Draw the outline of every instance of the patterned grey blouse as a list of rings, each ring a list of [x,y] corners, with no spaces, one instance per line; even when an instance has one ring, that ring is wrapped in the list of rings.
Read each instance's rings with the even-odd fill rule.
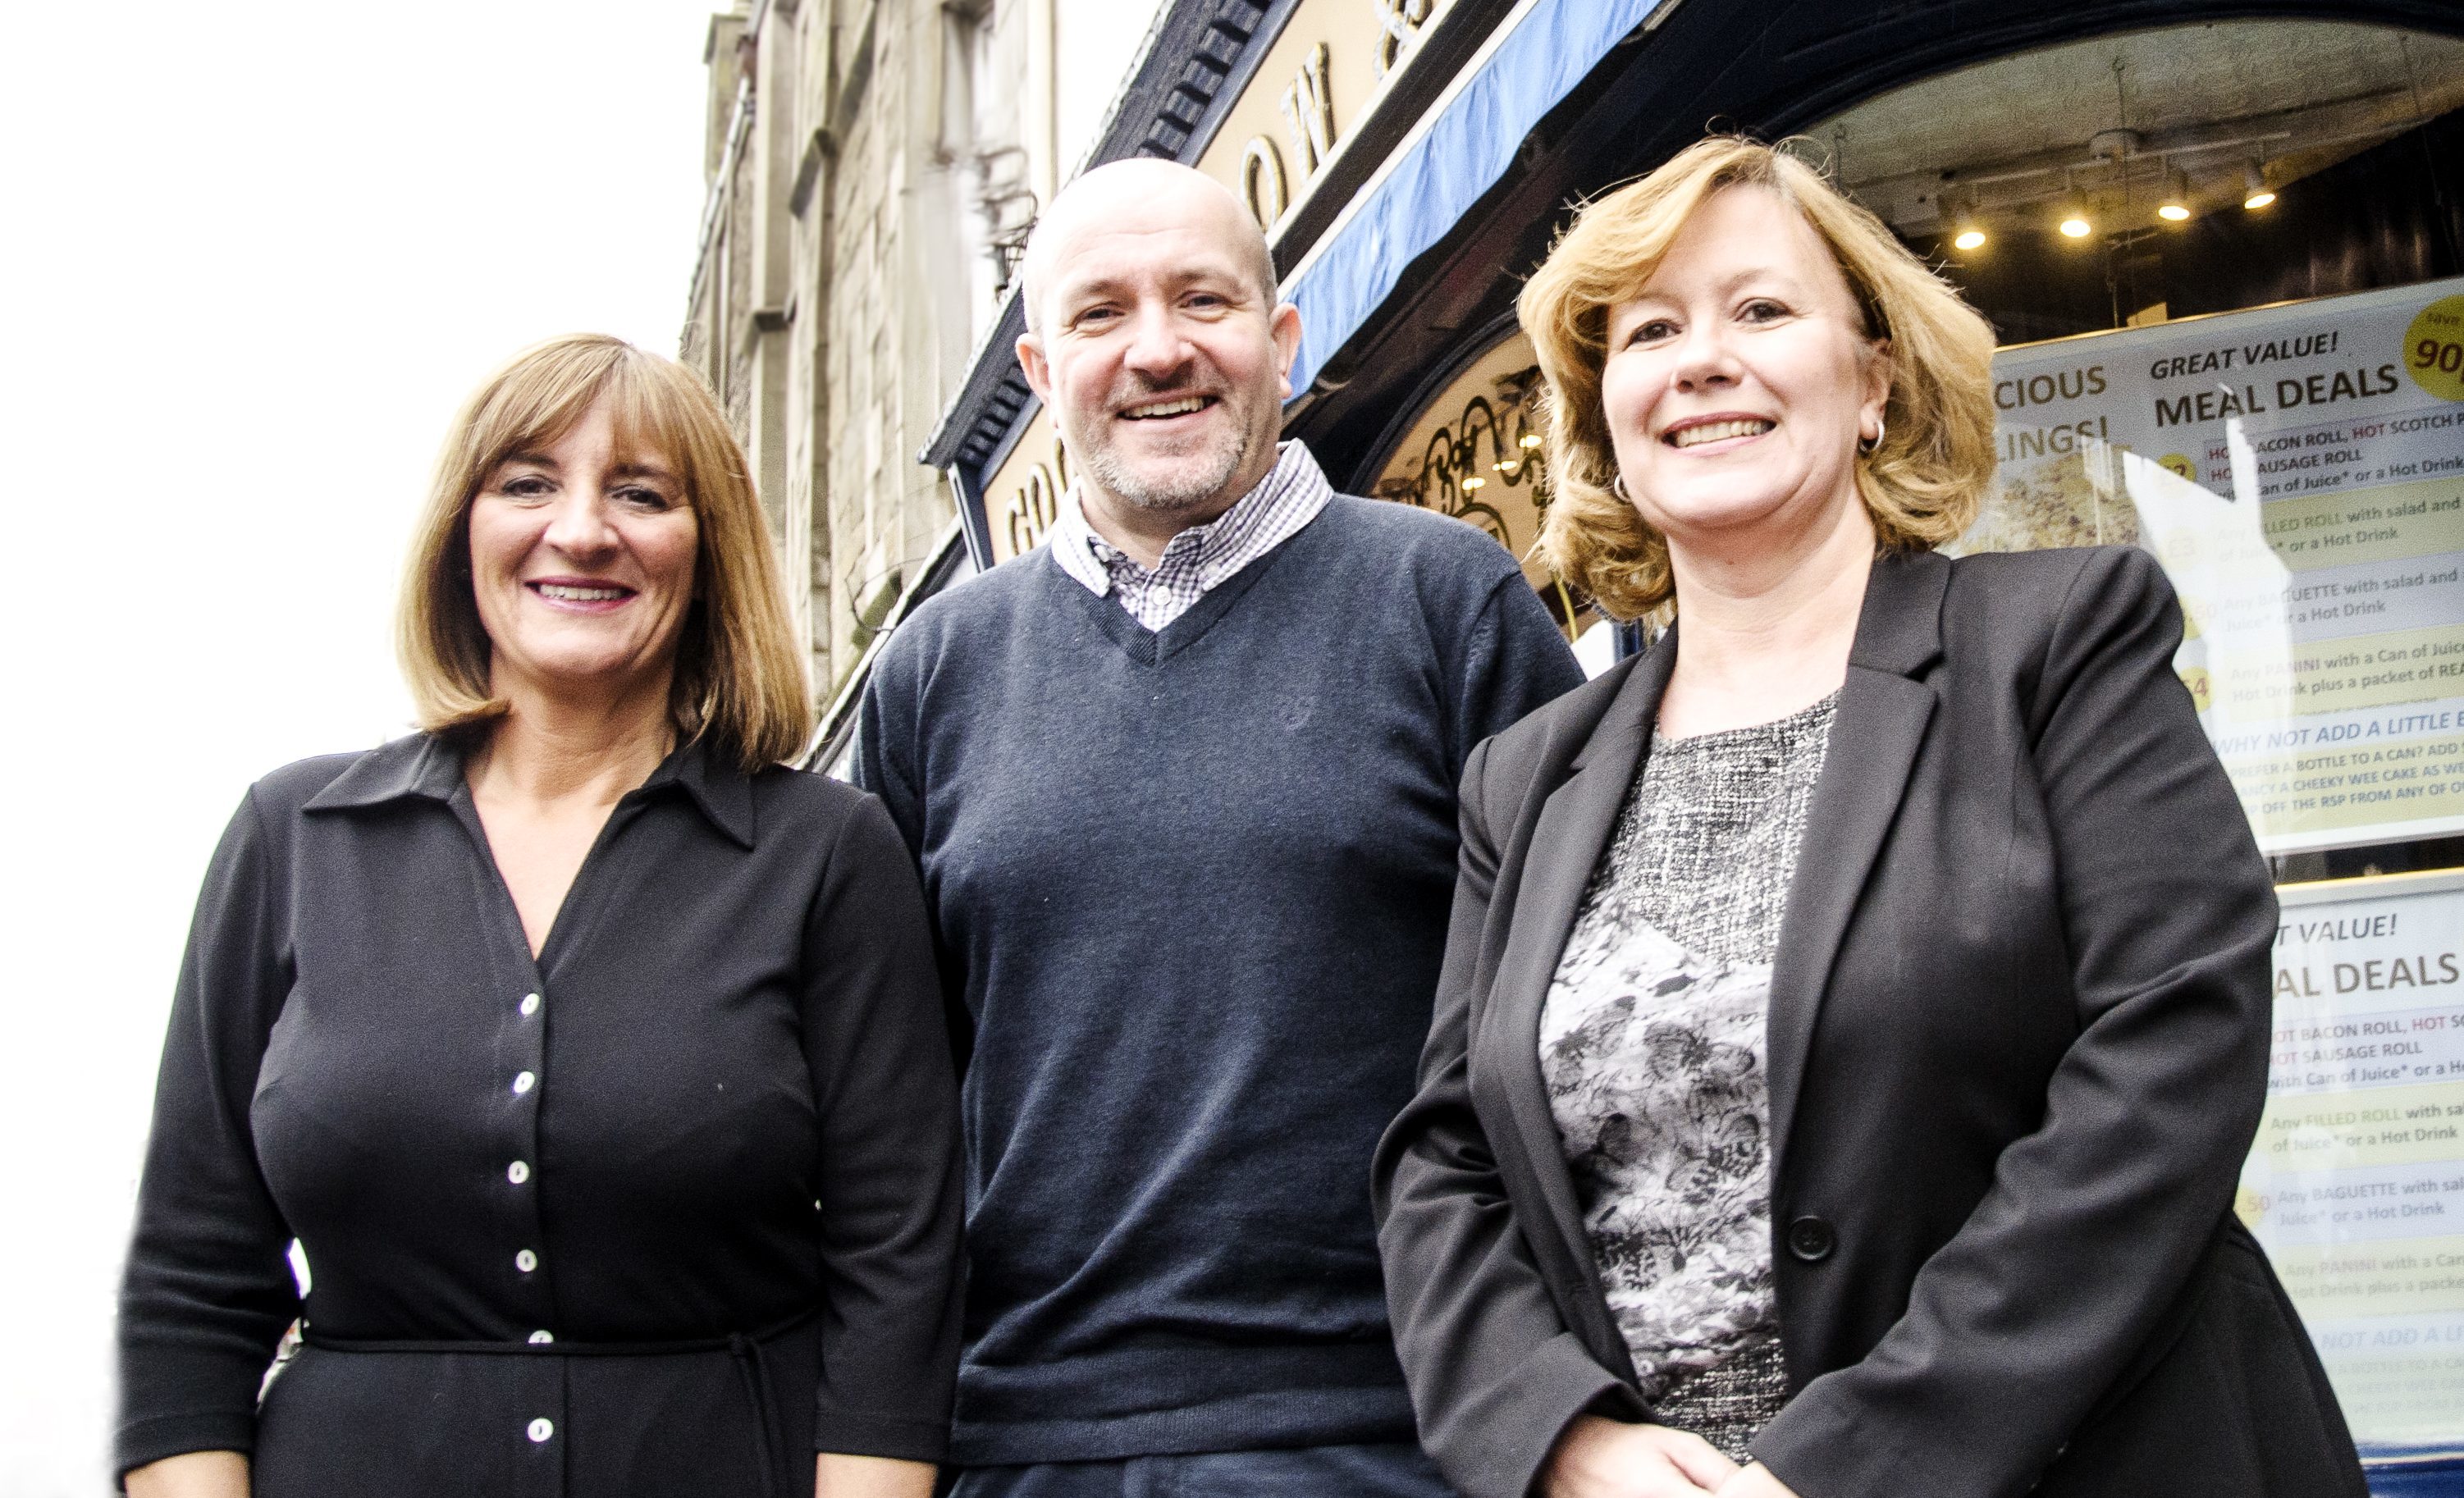
[[[1657,736],[1587,891],[1545,1003],[1539,1037],[1541,1065],[1606,1294],[1658,1421],[1697,1432],[1735,1459],[1785,1401],[1771,1264],[1765,1013],[1781,917],[1836,711],[1837,694],[1775,722],[1672,740]]]

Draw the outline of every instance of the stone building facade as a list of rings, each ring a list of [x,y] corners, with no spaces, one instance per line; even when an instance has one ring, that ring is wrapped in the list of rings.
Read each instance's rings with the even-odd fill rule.
[[[1157,14],[1156,0],[741,0],[708,30],[707,201],[680,356],[711,379],[744,443],[785,564],[798,625],[809,646],[813,687],[826,713],[856,677],[868,645],[930,571],[963,557],[946,478],[916,459],[987,337],[994,336],[1019,247],[1040,209],[1086,152]]]

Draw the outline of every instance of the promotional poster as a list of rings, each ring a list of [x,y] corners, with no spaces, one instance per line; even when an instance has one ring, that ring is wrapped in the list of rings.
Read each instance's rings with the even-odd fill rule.
[[[2453,1443],[2464,1432],[2464,876],[2444,872],[2284,888],[2276,954],[2276,1023],[2267,1109],[2237,1202],[2303,1316],[2364,1449],[2414,1449]]]
[[[2159,557],[2182,597],[2187,634],[2177,666],[2269,853],[2450,835],[2464,823],[2464,280],[2450,279],[2014,348],[1995,360],[2002,489],[1956,549],[1977,551],[2103,543],[2142,544]]]

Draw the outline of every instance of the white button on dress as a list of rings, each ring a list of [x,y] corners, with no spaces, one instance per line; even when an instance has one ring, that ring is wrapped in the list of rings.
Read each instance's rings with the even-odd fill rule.
[[[541,997],[534,991],[523,996],[518,1004],[519,1013],[526,1017],[537,1013],[541,1003]]]
[[[532,1173],[527,1162],[517,1159],[511,1162],[507,1170],[507,1178],[513,1183],[517,1185],[526,1182]]]
[[[529,1273],[536,1269],[538,1263],[538,1256],[533,1250],[525,1248],[518,1251],[515,1257],[517,1267],[520,1272]]]
[[[513,1081],[512,1090],[517,1095],[527,1093],[535,1086],[537,1078],[532,1071],[524,1070],[517,1074]]]
[[[527,1341],[535,1345],[542,1345],[552,1343],[554,1339],[553,1333],[547,1330],[541,1329],[530,1333]]]
[[[551,1421],[543,1417],[535,1419],[529,1422],[526,1432],[529,1440],[535,1443],[544,1443],[554,1435],[554,1426]]]

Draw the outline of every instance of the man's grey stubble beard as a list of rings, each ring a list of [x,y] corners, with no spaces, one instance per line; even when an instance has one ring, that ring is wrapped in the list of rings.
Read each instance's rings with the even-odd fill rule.
[[[1236,423],[1229,439],[1209,455],[1214,459],[1197,470],[1184,470],[1171,482],[1149,482],[1110,445],[1093,447],[1085,459],[1090,476],[1108,494],[1140,510],[1166,512],[1195,508],[1217,496],[1248,459],[1252,439],[1247,422]]]

